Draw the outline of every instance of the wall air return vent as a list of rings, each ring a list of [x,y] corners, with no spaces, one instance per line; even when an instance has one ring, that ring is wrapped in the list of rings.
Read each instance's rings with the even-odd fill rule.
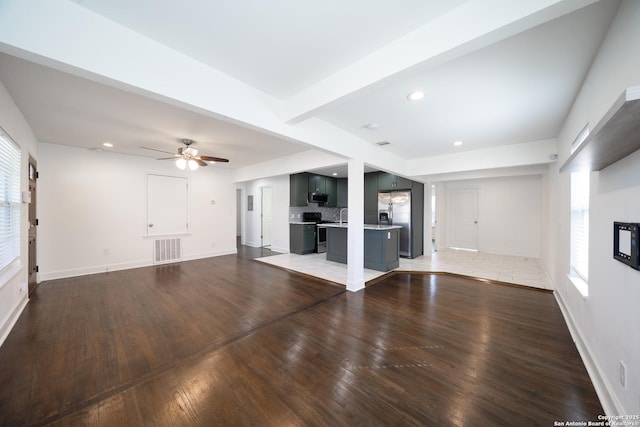
[[[154,241],[153,262],[155,264],[164,264],[182,261],[181,238],[168,238],[166,239],[157,239]]]

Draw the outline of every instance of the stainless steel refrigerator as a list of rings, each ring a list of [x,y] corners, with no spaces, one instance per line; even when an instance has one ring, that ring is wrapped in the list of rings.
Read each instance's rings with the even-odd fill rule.
[[[378,192],[378,223],[386,225],[397,225],[403,227],[400,231],[400,244],[399,255],[405,257],[411,257],[411,191],[394,191],[390,192]]]

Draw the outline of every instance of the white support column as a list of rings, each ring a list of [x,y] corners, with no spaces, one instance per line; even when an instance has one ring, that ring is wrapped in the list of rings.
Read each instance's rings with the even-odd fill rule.
[[[423,203],[424,215],[423,242],[423,255],[426,257],[432,257],[432,223],[433,219],[432,214],[432,184],[428,182],[424,184],[424,198]]]
[[[349,159],[348,164],[348,241],[347,266],[348,270],[346,287],[348,291],[354,292],[363,289],[365,285],[364,276],[364,162],[361,160]]]

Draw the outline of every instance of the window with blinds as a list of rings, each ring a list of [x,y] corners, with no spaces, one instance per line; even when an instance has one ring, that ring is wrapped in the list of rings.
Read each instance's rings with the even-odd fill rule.
[[[20,147],[0,128],[0,271],[6,267],[13,261],[19,257],[20,251],[20,216],[21,212],[20,197]]]
[[[571,265],[572,273],[580,277],[586,283],[588,279],[589,228],[589,172],[571,173]]]

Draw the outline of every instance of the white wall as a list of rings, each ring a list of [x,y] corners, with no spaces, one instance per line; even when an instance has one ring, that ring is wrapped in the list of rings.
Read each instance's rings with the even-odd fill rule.
[[[281,175],[274,177],[251,181],[246,182],[239,186],[243,191],[243,198],[242,202],[244,215],[244,223],[243,244],[254,247],[260,247],[261,243],[260,235],[261,229],[260,206],[261,187],[271,187],[272,191],[272,216],[271,249],[276,252],[289,253],[289,175]],[[247,195],[253,195],[254,203],[254,208],[252,212],[247,210]]]
[[[40,178],[38,183],[39,249],[40,277],[44,280],[148,265],[152,264],[152,239],[144,237],[146,230],[146,173],[153,173],[174,176],[189,176],[189,202],[190,234],[183,237],[183,259],[191,259],[235,253],[235,191],[230,172],[211,166],[187,173],[178,170],[172,162],[161,162],[147,158],[75,148],[55,144],[41,143],[39,160]]]
[[[443,183],[447,194],[454,189],[469,188],[478,188],[478,250],[483,252],[540,258],[541,244],[542,210],[542,175],[532,175],[452,181]],[[443,225],[441,219],[437,229],[441,231],[439,245],[448,247],[446,230],[450,222],[446,217]],[[448,197],[438,197],[438,203],[446,204]],[[438,211],[448,210],[443,206],[439,206]]]
[[[591,174],[590,212],[589,295],[584,299],[565,275],[569,272],[570,247],[570,174],[560,174],[557,165],[551,167],[545,190],[549,195],[550,206],[544,224],[545,234],[549,236],[550,243],[544,245],[542,257],[556,287],[556,294],[605,409],[610,414],[640,414],[640,308],[640,273],[612,259],[612,224],[614,220],[640,222],[640,151],[602,170]],[[571,143],[587,122],[592,129],[626,87],[640,85],[640,2],[632,0],[623,2],[559,135],[559,166],[568,158]],[[627,390],[623,389],[619,381],[619,361],[624,361],[627,367]]]
[[[6,337],[25,306],[27,302],[28,234],[28,210],[27,205],[23,203],[21,213],[20,261],[14,263],[0,272],[0,346]],[[0,83],[0,125],[21,148],[22,179],[21,186],[21,191],[27,191],[28,187],[27,170],[28,159],[30,154],[38,160],[37,141],[30,127],[1,82]]]

